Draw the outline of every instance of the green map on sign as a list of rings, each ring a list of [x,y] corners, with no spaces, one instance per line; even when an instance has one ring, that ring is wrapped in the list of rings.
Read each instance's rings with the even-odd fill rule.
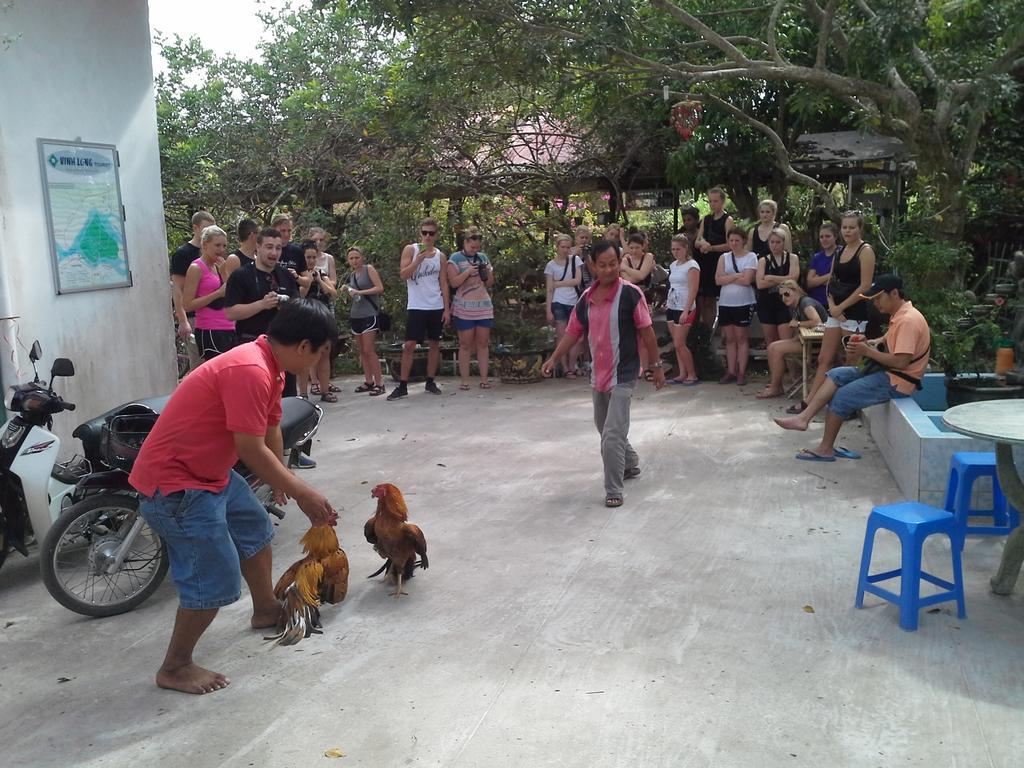
[[[127,285],[129,280],[122,222],[120,198],[112,152],[108,156],[91,148],[63,147],[44,154],[53,248],[57,266],[59,292]]]

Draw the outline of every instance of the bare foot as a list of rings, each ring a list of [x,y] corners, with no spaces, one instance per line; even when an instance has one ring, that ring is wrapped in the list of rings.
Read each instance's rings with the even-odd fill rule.
[[[223,675],[203,668],[193,663],[190,663],[172,670],[160,669],[156,676],[156,684],[161,688],[193,694],[201,694],[210,693],[227,687],[231,682]]]
[[[798,417],[794,417],[792,418],[774,418],[773,421],[779,426],[784,429],[799,431],[806,431],[807,425]]]
[[[272,606],[259,609],[255,609],[251,618],[251,625],[253,629],[263,629],[277,626],[281,611],[282,604],[275,601]]]

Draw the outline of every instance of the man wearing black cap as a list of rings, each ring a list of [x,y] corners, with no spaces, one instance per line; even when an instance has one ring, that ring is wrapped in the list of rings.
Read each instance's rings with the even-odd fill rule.
[[[863,298],[870,300],[879,311],[890,316],[888,329],[883,338],[870,341],[851,337],[847,350],[866,359],[867,363],[864,370],[851,366],[835,368],[828,372],[827,378],[802,413],[791,418],[775,418],[775,422],[784,429],[804,431],[816,413],[827,405],[828,411],[821,441],[815,449],[804,449],[795,456],[799,460],[833,462],[837,457],[859,458],[855,453],[833,447],[843,422],[860,409],[912,394],[919,386],[927,366],[931,339],[927,321],[904,295],[902,279],[894,274],[879,275]]]

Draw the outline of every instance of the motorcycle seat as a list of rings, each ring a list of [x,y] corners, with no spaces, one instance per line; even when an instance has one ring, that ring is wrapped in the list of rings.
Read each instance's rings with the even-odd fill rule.
[[[280,424],[285,448],[290,450],[298,441],[305,442],[305,437],[314,430],[319,421],[322,411],[310,401],[296,397],[282,398],[282,420]],[[148,407],[158,414],[162,412],[171,395],[136,400],[122,404],[94,418],[79,425],[73,432],[73,436],[82,442],[84,456],[92,462],[102,462],[100,451],[100,441],[103,428],[110,418],[120,413],[125,406],[133,404],[140,404]]]
[[[118,414],[126,405],[137,404],[145,405],[156,413],[160,413],[170,398],[170,395],[154,397],[131,401],[120,405],[79,425],[71,435],[82,442],[84,456],[92,462],[101,461],[100,446],[101,436],[103,427],[111,417]]]
[[[314,430],[319,422],[322,412],[320,408],[308,400],[297,397],[287,397],[282,399],[282,419],[280,423],[283,439],[283,444],[286,451],[304,442]]]

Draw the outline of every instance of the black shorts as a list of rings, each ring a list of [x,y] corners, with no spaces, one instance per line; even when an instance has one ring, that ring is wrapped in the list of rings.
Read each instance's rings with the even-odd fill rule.
[[[209,360],[231,349],[239,343],[235,331],[223,330],[196,329],[195,334],[198,349],[204,360]]]
[[[679,325],[691,325],[695,322],[697,314],[696,307],[683,318],[683,310],[665,309],[667,322]]]
[[[715,277],[720,254],[716,253],[703,254],[695,251],[695,258],[700,270],[700,274],[698,288],[698,296],[709,296],[717,298],[720,294],[721,287],[716,284]]]
[[[442,338],[443,324],[443,309],[425,310],[407,309],[405,339],[407,341],[415,341],[421,345],[427,340],[438,341]]]
[[[755,306],[754,304],[736,307],[719,305],[718,310],[718,322],[720,327],[725,327],[730,325],[742,327],[750,327]]]
[[[379,326],[377,314],[370,317],[356,318],[350,318],[350,327],[353,335],[360,335],[367,332],[377,330]]]
[[[783,302],[778,294],[764,294],[758,296],[757,303],[757,315],[759,320],[762,325],[779,325],[788,324],[792,318],[790,310]]]

